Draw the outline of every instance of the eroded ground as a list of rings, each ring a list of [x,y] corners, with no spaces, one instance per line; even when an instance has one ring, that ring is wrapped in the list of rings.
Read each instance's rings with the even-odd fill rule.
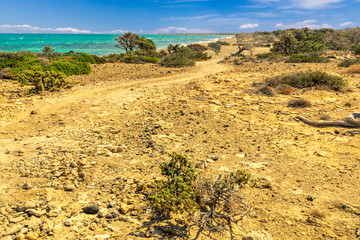
[[[317,120],[326,114],[334,121],[360,110],[360,76],[345,74],[337,67],[338,59],[326,64],[305,64],[254,62],[245,62],[241,65],[217,63],[236,49],[230,46],[212,60],[198,63],[196,67],[188,69],[164,69],[154,65],[135,65],[113,64],[97,67],[92,75],[78,77],[76,81],[86,84],[63,92],[41,96],[15,97],[8,91],[17,88],[2,81],[3,95],[1,99],[0,139],[0,235],[5,239],[37,239],[101,239],[102,235],[109,235],[111,239],[154,239],[170,237],[182,238],[181,232],[164,230],[165,223],[151,222],[151,207],[146,199],[147,185],[155,178],[160,178],[159,164],[169,160],[168,154],[174,151],[186,154],[196,167],[199,174],[216,176],[220,173],[241,169],[247,170],[258,183],[257,187],[244,190],[244,195],[255,209],[242,222],[242,230],[235,229],[234,239],[240,239],[253,231],[277,239],[354,239],[360,234],[357,230],[360,226],[360,197],[358,189],[360,185],[360,135],[343,128],[315,128],[293,120],[295,116],[300,115]],[[349,82],[349,88],[341,93],[318,89],[297,90],[290,95],[265,96],[258,93],[254,83],[261,83],[266,77],[307,70],[319,70],[343,75]],[[303,98],[312,102],[312,107],[300,109],[287,107],[288,100]],[[81,208],[95,203],[100,206],[103,217],[84,213]],[[230,239],[230,233],[224,232],[210,235],[216,239]],[[197,228],[190,230],[190,238],[196,237]],[[209,239],[204,235],[200,235],[199,239]]]

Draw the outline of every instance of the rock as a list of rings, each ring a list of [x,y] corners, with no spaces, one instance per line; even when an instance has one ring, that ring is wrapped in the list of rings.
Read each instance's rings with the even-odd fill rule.
[[[6,235],[13,235],[21,231],[21,229],[25,226],[23,225],[16,225],[12,227],[6,232],[5,236]]]
[[[26,222],[22,223],[30,229],[33,229],[34,230],[38,228],[40,226],[41,222],[40,218],[38,218],[34,216],[32,216],[29,220],[25,221]]]
[[[110,239],[110,235],[94,235],[93,239],[94,237],[94,240],[109,240]]]
[[[106,216],[106,218],[111,219],[118,218],[120,214],[119,213],[115,208],[111,208],[113,209],[110,209]]]
[[[29,183],[25,183],[22,187],[22,189],[26,190],[30,190],[32,188],[30,184]]]
[[[107,208],[103,208],[98,211],[98,216],[101,218],[103,218],[108,214],[109,210]]]
[[[38,234],[34,232],[28,232],[28,233],[25,238],[25,239],[30,240],[34,240],[38,239]]]
[[[96,231],[97,225],[97,224],[93,222],[90,224],[90,225],[89,229],[94,231],[95,229]]]
[[[99,206],[95,204],[96,205],[92,205],[84,207],[82,209],[85,213],[90,214],[97,214],[99,210]]]
[[[73,223],[71,219],[67,219],[64,223],[65,226],[69,227],[73,225]]]
[[[44,231],[48,232],[52,232],[54,228],[54,222],[50,220],[45,220],[41,226],[41,230]]]
[[[47,215],[49,217],[57,217],[60,213],[61,212],[57,209],[53,209],[55,210],[50,210]]]
[[[9,218],[9,222],[12,223],[17,223],[25,220],[25,218],[21,216],[17,216],[19,217],[13,217]]]
[[[28,215],[37,217],[41,217],[41,216],[46,214],[46,211],[42,211],[34,209],[27,209],[26,212]]]
[[[27,201],[24,205],[20,206],[19,205],[16,209],[16,211],[21,212],[19,211],[24,211],[28,209],[35,209],[37,206],[36,202],[32,201]]]
[[[76,186],[74,184],[71,184],[64,186],[64,190],[67,191],[72,191],[76,189]]]
[[[308,201],[313,201],[313,197],[309,196],[307,198]]]
[[[130,206],[124,203],[121,203],[120,206],[120,212],[125,215],[126,214],[130,211]]]

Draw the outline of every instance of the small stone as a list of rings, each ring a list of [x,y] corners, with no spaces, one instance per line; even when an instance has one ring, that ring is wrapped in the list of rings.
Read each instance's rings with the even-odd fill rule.
[[[110,239],[110,235],[94,235],[94,239],[97,240],[109,240]]]
[[[101,208],[98,212],[98,216],[101,218],[103,218],[108,214],[109,210],[106,208]]]
[[[46,211],[41,211],[33,209],[27,209],[26,212],[28,215],[37,217],[41,217],[41,216],[46,214]]]
[[[17,233],[21,231],[20,230],[25,226],[21,225],[16,225],[12,227],[7,231],[8,232],[4,235],[12,235]]]
[[[120,214],[119,213],[115,208],[111,208],[113,209],[110,209],[106,216],[106,218],[111,219],[118,218]]]
[[[310,196],[308,196],[307,199],[309,201],[313,201],[313,198]]]
[[[49,216],[47,217],[57,217],[60,213],[58,209],[53,209],[55,210],[50,210],[47,215]]]
[[[72,191],[76,189],[76,186],[73,184],[68,185],[64,186],[64,190],[67,191]]]
[[[120,206],[120,212],[125,215],[126,214],[130,211],[130,207],[126,204],[125,203],[121,203]]]
[[[26,235],[25,239],[30,240],[34,240],[38,239],[38,234],[34,232],[30,232]]]
[[[32,188],[30,184],[29,183],[25,183],[22,187],[22,189],[26,190],[30,190]]]
[[[99,206],[95,204],[96,205],[92,205],[84,207],[82,209],[85,213],[90,214],[97,214],[99,210]]]
[[[24,211],[28,209],[33,209],[37,207],[37,206],[36,202],[32,201],[27,201],[24,205],[20,206],[19,205],[16,209],[16,211],[21,212],[19,211]]]
[[[71,219],[67,219],[64,223],[65,226],[69,227],[73,225],[73,223]]]
[[[97,225],[97,224],[93,222],[92,224],[91,222],[89,229],[94,231],[95,229],[96,231]]]
[[[25,220],[25,218],[21,216],[17,217],[15,217],[9,218],[9,222],[12,223],[17,223]]]

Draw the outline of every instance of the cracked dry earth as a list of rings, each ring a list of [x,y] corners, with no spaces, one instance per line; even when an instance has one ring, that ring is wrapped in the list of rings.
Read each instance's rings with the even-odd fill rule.
[[[333,121],[360,110],[360,76],[342,73],[335,60],[327,64],[304,64],[253,62],[245,62],[239,66],[217,62],[236,50],[230,46],[212,60],[198,63],[194,68],[175,70],[161,69],[157,66],[112,64],[96,68],[91,75],[77,77],[76,81],[87,84],[55,94],[14,98],[3,95],[1,99],[0,142],[0,239],[140,239],[183,238],[182,233],[164,230],[165,222],[155,223],[151,221],[152,211],[146,196],[149,184],[160,175],[159,164],[169,160],[168,154],[174,151],[186,154],[200,175],[216,176],[220,173],[241,169],[247,170],[258,183],[256,187],[244,190],[244,196],[254,209],[241,223],[243,229],[235,229],[232,236],[227,232],[214,232],[210,236],[200,235],[198,239],[308,239],[355,239],[359,237],[360,219],[360,135],[343,128],[315,128],[293,120],[294,116],[300,115],[317,120],[327,114]],[[304,70],[318,70],[341,74],[349,81],[348,91],[338,92],[316,89],[297,90],[290,95],[265,96],[257,93],[254,83],[262,82],[266,77]],[[313,104],[308,108],[287,108],[288,100],[306,98]],[[97,204],[101,210],[96,214],[87,214],[81,208]],[[198,231],[190,228],[189,239],[195,238]],[[94,73],[100,75],[95,81]],[[242,238],[247,235],[254,238]]]

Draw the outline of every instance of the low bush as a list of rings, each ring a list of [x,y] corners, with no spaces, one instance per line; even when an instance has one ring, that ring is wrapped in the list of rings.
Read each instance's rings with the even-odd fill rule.
[[[359,64],[360,63],[360,59],[347,59],[345,60],[344,60],[337,65],[340,67],[348,67],[355,64]]]
[[[265,83],[271,87],[275,87],[281,84],[286,84],[296,88],[306,88],[319,86],[326,87],[333,90],[339,90],[345,87],[347,83],[342,77],[328,74],[324,72],[299,72],[301,73],[296,73],[269,78],[265,79]]]
[[[191,44],[186,47],[190,48],[192,51],[196,51],[203,52],[207,50],[208,50],[208,48],[200,44]]]
[[[260,93],[264,95],[272,97],[276,96],[276,92],[274,88],[267,86],[261,88],[257,91]]]
[[[79,75],[84,74],[88,74],[91,72],[91,68],[88,64],[83,62],[67,61],[59,61],[53,63],[44,69],[47,70],[52,70],[58,72],[64,73],[66,76]]]
[[[142,56],[144,57],[141,57],[141,61],[148,63],[158,63],[160,59],[160,58],[146,56]]]
[[[209,42],[208,47],[212,50],[217,54],[220,52],[221,48],[222,45],[218,42],[214,42],[216,43],[210,43]]]
[[[160,165],[162,175],[167,179],[154,182],[155,189],[149,197],[153,208],[157,211],[162,213],[168,216],[172,212],[194,212],[197,207],[196,200],[195,183],[197,176],[193,167],[186,156],[180,154],[174,153],[170,155],[171,159],[169,163],[164,163]]]
[[[259,59],[265,59],[273,61],[278,61],[282,60],[283,56],[279,54],[274,52],[270,52],[270,53],[257,54],[256,57]]]
[[[328,58],[323,57],[316,53],[311,53],[309,54],[297,54],[291,55],[289,59],[285,62],[290,63],[326,63],[330,61]]]
[[[301,99],[298,99],[294,100],[290,100],[288,103],[288,107],[299,108],[303,108],[310,107],[313,105],[307,100]]]
[[[176,153],[172,153],[170,162],[161,164],[160,167],[162,174],[165,178],[164,180],[158,180],[153,183],[154,189],[149,196],[153,209],[165,217],[170,217],[170,213],[187,213],[193,215],[193,220],[201,229],[208,230],[215,228],[220,228],[232,223],[236,224],[244,218],[251,210],[250,206],[245,202],[240,189],[246,186],[250,181],[251,175],[245,171],[241,170],[226,174],[221,174],[215,178],[207,178],[203,177],[198,179],[193,167],[186,156]]]
[[[68,87],[70,83],[66,81],[66,75],[60,72],[52,71],[26,71],[22,73],[15,76],[16,81],[17,80],[21,83],[25,85],[34,85],[34,89],[32,89],[32,92],[55,91],[59,91],[61,88]]]
[[[191,59],[188,59],[185,55],[177,54],[171,54],[162,59],[160,63],[162,66],[171,67],[180,67],[193,66],[195,65],[195,61]]]
[[[355,55],[360,55],[360,45],[355,45],[357,46],[354,46],[351,48]]]

